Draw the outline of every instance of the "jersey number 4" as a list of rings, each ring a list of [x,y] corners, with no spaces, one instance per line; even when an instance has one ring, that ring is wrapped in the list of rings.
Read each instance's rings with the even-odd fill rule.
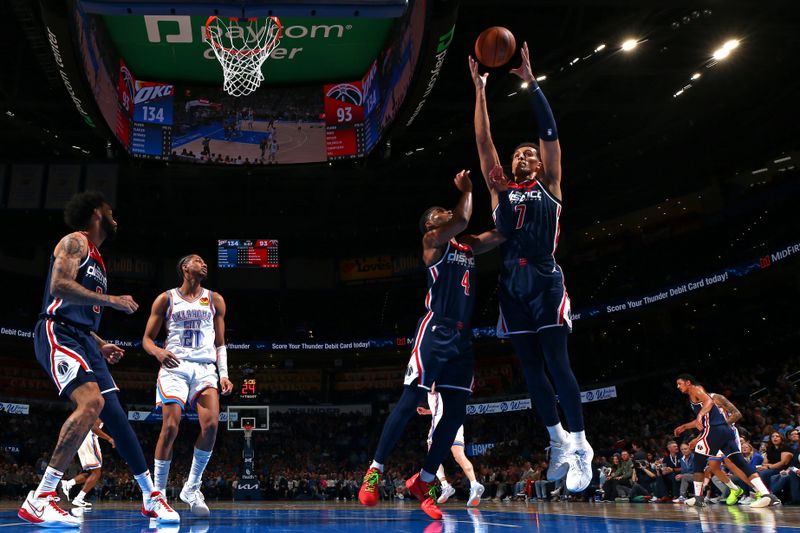
[[[462,278],[461,282],[461,286],[464,287],[464,292],[466,296],[469,296],[469,292],[470,286],[469,276],[470,272],[467,270]]]
[[[526,209],[526,204],[519,204],[514,206],[514,208],[517,213],[517,218],[516,229],[522,228],[524,221]]]

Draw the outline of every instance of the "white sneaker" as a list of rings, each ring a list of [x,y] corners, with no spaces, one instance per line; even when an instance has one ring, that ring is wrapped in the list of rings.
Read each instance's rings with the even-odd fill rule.
[[[776,495],[772,494],[766,494],[760,498],[750,504],[750,507],[757,508],[761,508],[765,507],[781,505],[782,503],[780,499]]]
[[[549,464],[547,472],[547,481],[558,481],[568,474],[567,472],[570,467],[569,460],[569,451],[567,442],[561,443],[551,440],[550,445],[547,449],[549,453]]]
[[[593,449],[587,441],[573,444],[570,450],[571,454],[571,461],[569,461],[569,469],[566,476],[566,488],[569,492],[576,493],[582,492],[590,485],[592,478],[592,462],[594,455]]]
[[[92,503],[91,502],[87,502],[81,499],[76,498],[71,502],[73,506],[85,508],[83,510],[90,511],[92,507]]]
[[[193,487],[189,487],[188,485],[184,485],[179,496],[181,500],[190,506],[190,512],[194,515],[200,517],[208,517],[210,513],[209,509],[205,503],[204,497],[199,488],[199,486]]]
[[[60,483],[61,489],[66,501],[71,502],[70,495],[70,490],[75,484],[73,480],[62,480]]]
[[[442,492],[438,499],[437,498],[437,503],[442,504],[446,502],[451,496],[455,494],[456,491],[452,485],[448,485],[442,488]]]
[[[56,491],[40,494],[38,498],[34,497],[34,491],[30,491],[22,505],[18,511],[19,518],[42,527],[73,527],[80,528],[82,521],[76,517],[72,516],[59,507],[56,502],[60,500],[56,495]]]
[[[683,495],[679,497],[672,500],[672,503],[683,503],[687,500],[686,499]]]
[[[740,505],[744,505],[748,506],[754,501],[752,497],[748,495],[748,496],[745,497],[739,500],[738,504]]]
[[[485,487],[481,484],[477,484],[471,488],[469,497],[467,505],[469,507],[478,507],[481,501],[481,497],[485,490]]]
[[[144,500],[141,512],[144,516],[155,519],[159,522],[170,523],[180,522],[180,515],[170,507],[166,500],[159,491],[154,491]]]

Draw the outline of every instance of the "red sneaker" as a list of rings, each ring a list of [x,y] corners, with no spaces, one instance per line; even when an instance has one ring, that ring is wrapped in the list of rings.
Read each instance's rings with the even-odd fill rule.
[[[442,512],[436,504],[436,500],[431,493],[433,487],[428,483],[424,482],[417,473],[406,481],[406,487],[412,495],[421,501],[421,509],[430,517],[435,520],[442,520]]]
[[[359,492],[359,499],[360,503],[366,506],[375,506],[378,502],[378,487],[381,477],[381,473],[379,469],[372,467],[365,474],[362,485]]]

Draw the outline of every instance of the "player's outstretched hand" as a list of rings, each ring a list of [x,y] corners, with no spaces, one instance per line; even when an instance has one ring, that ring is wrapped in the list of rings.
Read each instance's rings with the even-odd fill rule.
[[[180,362],[173,353],[167,350],[161,349],[156,352],[156,357],[164,368],[176,368],[179,366]]]
[[[527,42],[524,42],[522,48],[520,49],[521,59],[520,67],[511,70],[510,72],[518,76],[526,83],[532,83],[535,79],[530,63],[529,52]]]
[[[684,429],[683,425],[676,427],[673,433],[674,437],[678,437],[683,433]]]
[[[508,181],[505,176],[501,165],[496,165],[489,171],[489,184],[492,189],[496,191],[502,192],[507,190],[508,186]]]
[[[472,183],[470,179],[470,170],[463,170],[458,173],[454,179],[454,183],[457,189],[463,193],[468,193],[472,192]]]
[[[469,67],[470,69],[471,75],[477,91],[482,91],[486,86],[488,76],[488,72],[481,75],[479,71],[478,63],[472,56],[468,56]]]
[[[233,388],[233,385],[229,378],[223,377],[220,378],[220,383],[222,387],[221,395],[228,395],[232,392]]]
[[[110,296],[109,301],[109,307],[118,310],[125,312],[127,314],[132,314],[138,309],[139,305],[133,300],[132,296],[128,295],[123,295],[121,296]]]
[[[430,409],[425,408],[421,406],[418,406],[416,410],[417,414],[422,415],[431,415],[432,413]]]
[[[124,351],[116,345],[111,343],[106,343],[99,348],[105,360],[110,364],[116,364],[124,355]]]

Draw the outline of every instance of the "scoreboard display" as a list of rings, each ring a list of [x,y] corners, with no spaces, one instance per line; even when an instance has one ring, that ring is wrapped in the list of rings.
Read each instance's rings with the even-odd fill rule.
[[[278,239],[230,239],[218,241],[218,268],[279,268]]]
[[[130,150],[131,154],[137,157],[153,159],[168,159],[170,154],[171,146],[171,126],[165,125],[150,124],[134,121],[131,126],[130,131]]]
[[[324,86],[324,102],[326,133],[326,148],[328,161],[357,158],[365,156],[364,115],[362,81],[353,82],[327,85]]]

